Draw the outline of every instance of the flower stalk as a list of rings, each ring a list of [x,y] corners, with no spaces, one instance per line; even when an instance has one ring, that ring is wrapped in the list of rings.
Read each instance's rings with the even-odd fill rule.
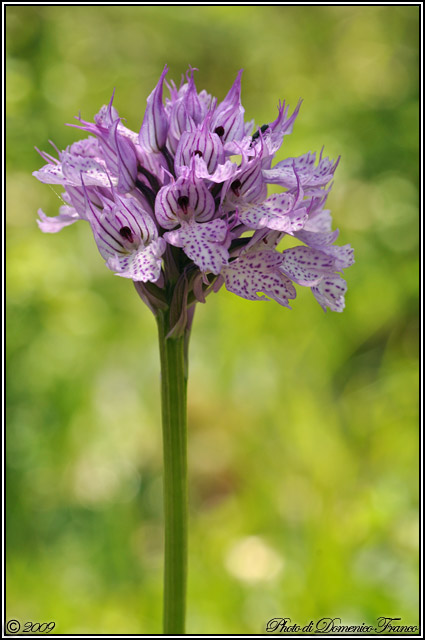
[[[163,447],[164,513],[165,542],[164,547],[164,573],[163,628],[164,634],[185,634],[186,591],[187,573],[187,525],[188,507],[187,484],[187,379],[188,369],[187,364],[189,329],[177,337],[167,337],[171,328],[168,311],[160,311],[157,316],[161,369],[161,391],[162,413]]]

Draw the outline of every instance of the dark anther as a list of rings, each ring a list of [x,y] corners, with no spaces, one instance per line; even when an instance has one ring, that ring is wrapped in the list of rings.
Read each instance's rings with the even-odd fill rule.
[[[195,150],[194,153],[194,155],[197,155],[201,157],[203,156],[203,153],[199,150]]]
[[[187,211],[187,209],[189,204],[189,200],[188,196],[180,196],[177,201],[179,203],[178,204],[185,214]]]
[[[260,128],[260,130],[255,132],[252,137],[252,141],[256,140],[260,135],[260,131],[262,132],[263,134],[269,127],[269,125],[267,124],[263,124]]]
[[[231,188],[235,195],[238,196],[240,195],[239,190],[242,185],[241,186],[241,181],[238,179],[231,183]]]
[[[133,235],[131,229],[127,226],[123,226],[119,231],[119,232],[122,237],[130,242],[133,242]]]
[[[222,126],[218,126],[215,130],[214,132],[220,137],[222,137],[223,136],[225,132],[223,127]]]

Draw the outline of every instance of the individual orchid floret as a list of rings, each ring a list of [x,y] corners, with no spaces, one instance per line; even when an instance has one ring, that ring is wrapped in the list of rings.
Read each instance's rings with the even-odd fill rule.
[[[211,220],[215,212],[215,204],[214,199],[206,185],[202,180],[196,179],[192,166],[191,176],[187,177],[180,177],[179,179],[160,189],[155,200],[155,216],[160,226],[166,229],[172,229],[178,224],[194,219],[198,222],[205,222]]]
[[[107,267],[115,272],[119,276],[142,282],[156,282],[161,276],[162,256],[166,246],[164,239],[158,237],[157,229],[150,215],[142,209],[136,200],[130,196],[126,197],[115,194],[115,201],[112,207],[110,202],[100,211],[87,197],[87,218],[92,228],[96,243],[101,254],[105,258]]]
[[[267,228],[271,230],[283,232],[292,235],[297,231],[302,230],[308,218],[308,214],[307,203],[303,203],[303,192],[299,179],[296,191],[274,194],[265,200],[261,204],[249,205],[242,205],[238,211],[240,221],[249,228],[254,229],[260,229]]]
[[[113,183],[122,194],[134,189],[137,178],[137,159],[136,144],[138,140],[137,136],[122,124],[117,112],[112,105],[114,93],[108,106],[104,105],[94,118],[96,123],[86,122],[79,117],[80,125],[72,125],[94,134],[97,139],[97,147],[92,151],[97,150],[98,155],[94,157],[104,163],[113,178]]]
[[[166,143],[169,126],[169,120],[162,102],[164,78],[168,71],[167,64],[164,68],[157,85],[147,99],[147,107],[139,135],[140,146],[146,151],[158,152],[162,151]]]
[[[221,139],[216,133],[212,133],[208,127],[211,115],[205,119],[204,123],[193,131],[183,133],[176,151],[175,163],[176,171],[181,174],[181,166],[190,166],[193,157],[199,158],[199,165],[205,170],[200,172],[202,176],[208,177],[216,171],[217,167],[225,162],[225,155],[223,145]]]
[[[202,273],[210,272],[217,275],[228,260],[228,227],[226,221],[220,219],[212,220],[215,213],[215,202],[213,197],[203,181],[196,178],[194,171],[194,163],[192,163],[190,176],[181,178],[160,190],[157,196],[155,204],[155,216],[160,226],[166,229],[173,229],[179,224],[179,229],[165,233],[163,237],[168,243],[180,248],[198,266]]]
[[[260,153],[255,157],[249,157],[242,154],[242,162],[233,174],[227,180],[223,187],[221,197],[223,210],[229,211],[239,207],[246,207],[251,204],[263,202],[267,196],[267,185],[262,174],[262,158]]]
[[[83,176],[86,185],[107,187],[111,185],[111,178],[108,174],[106,166],[103,160],[87,156],[77,155],[70,148],[59,153],[59,160],[54,158],[48,154],[40,153],[49,162],[39,170],[32,172],[34,176],[43,183],[52,184],[60,184],[64,186],[82,186],[81,176]],[[112,184],[117,184],[117,179],[112,179]]]
[[[321,187],[325,186],[333,179],[334,173],[338,165],[340,158],[335,161],[326,158],[322,158],[322,149],[319,159],[317,168],[315,165],[316,159],[316,154],[310,152],[296,158],[288,158],[278,163],[271,169],[263,170],[263,175],[268,183],[278,184],[289,189],[296,187],[299,180],[304,189],[311,187]]]
[[[282,262],[279,269],[292,280],[299,285],[310,287],[313,294],[324,310],[330,309],[337,312],[343,311],[345,304],[344,295],[347,289],[346,283],[337,272],[343,268],[337,258],[325,252],[306,246],[299,246],[282,251]]]

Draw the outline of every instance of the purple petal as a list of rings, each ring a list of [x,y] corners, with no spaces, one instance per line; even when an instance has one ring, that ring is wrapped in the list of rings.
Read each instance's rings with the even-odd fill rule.
[[[315,212],[309,211],[309,215],[304,228],[306,231],[315,232],[331,232],[332,224],[332,218],[329,210],[322,210]]]
[[[218,128],[223,130],[221,137],[223,142],[234,139],[238,140],[243,138],[245,134],[244,127],[244,109],[241,104],[240,98],[241,94],[241,78],[242,70],[240,70],[230,90],[225,98],[217,107],[214,113],[211,123],[211,130],[216,132]]]
[[[95,158],[101,158],[101,152],[99,144],[97,139],[93,136],[89,136],[88,138],[77,141],[70,146],[69,150],[72,155]]]
[[[90,158],[79,156],[75,156],[68,152],[63,152],[61,156],[62,158],[62,169],[65,179],[63,184],[68,184],[78,186],[82,185],[82,177],[85,185],[111,187],[111,184],[116,185],[117,180],[109,175],[104,165]]]
[[[156,226],[151,216],[134,197],[130,196],[126,197],[115,194],[115,205],[112,209],[110,215],[112,222],[118,231],[124,227],[128,227],[133,237],[144,244],[146,244],[158,238],[158,234]]]
[[[335,262],[333,258],[320,251],[304,246],[293,247],[282,252],[282,262],[280,268],[290,279],[299,284],[305,286],[312,286],[316,285],[322,280],[325,275],[329,275],[333,277],[335,269]]]
[[[339,275],[335,274],[325,278],[315,287],[311,289],[315,297],[324,310],[325,311],[329,308],[333,311],[342,312],[345,306],[344,295],[347,289],[347,284]]]
[[[239,212],[239,218],[248,228],[260,229],[265,227],[274,230],[292,234],[302,229],[307,219],[307,211],[304,207],[296,208],[298,200],[296,196],[290,193],[283,193],[281,194],[274,194],[261,204],[252,206],[247,210],[241,209]]]
[[[297,176],[303,187],[319,187],[327,185],[332,179],[340,158],[335,162],[328,158],[320,159],[317,167],[315,168],[316,154],[309,152],[296,158],[288,158],[278,163],[271,169],[263,171],[263,175],[267,182],[277,184],[287,188],[293,188],[297,186]]]
[[[331,245],[335,241],[339,234],[338,230],[331,232],[317,232],[307,231],[304,229],[295,233],[295,236],[304,243],[314,248],[317,248],[323,250],[326,246]]]
[[[261,162],[261,155],[254,159],[249,159],[245,156],[240,167],[235,172],[226,183],[222,189],[223,205],[226,210],[231,210],[239,206],[261,202],[267,197],[267,186],[262,175]]]
[[[168,71],[167,64],[164,68],[157,85],[147,99],[147,107],[139,135],[140,146],[146,151],[158,152],[164,147],[167,137],[169,125],[168,117],[162,103],[163,87],[164,78]]]
[[[281,261],[281,254],[275,251],[265,250],[245,253],[225,267],[222,272],[225,280],[225,285],[228,290],[244,298],[251,300],[267,299],[267,296],[275,300],[280,304],[289,308],[288,299],[296,298],[296,292],[290,280],[278,268]]]
[[[182,221],[187,221],[194,218],[199,222],[210,221],[215,212],[215,204],[214,199],[203,181],[194,179],[192,174],[190,178],[181,177],[175,182],[160,189],[155,200],[155,215],[158,222],[164,229],[171,229]]]
[[[155,282],[159,279],[161,274],[162,256],[165,250],[166,244],[162,237],[151,243],[148,246],[140,245],[138,249],[128,254],[115,254],[107,260],[106,265],[119,276],[137,281],[146,282],[148,281]]]
[[[40,229],[45,233],[57,233],[65,227],[70,225],[81,219],[81,218],[73,207],[65,205],[60,207],[58,216],[49,217],[39,208],[38,213],[40,220],[36,220]]]
[[[203,167],[200,167],[196,161],[196,176],[207,179],[213,182],[218,183],[224,182],[234,177],[237,171],[237,165],[229,160],[228,160],[223,164],[219,164],[216,169],[212,174],[206,173],[203,169]]]
[[[175,246],[181,247],[188,257],[199,267],[202,272],[211,272],[218,275],[223,267],[228,261],[229,254],[225,245],[227,237],[227,225],[224,220],[217,219],[207,223],[199,224],[193,221],[189,223],[182,223],[181,228],[164,234],[165,240]]]
[[[334,245],[330,246],[324,248],[324,252],[335,260],[335,271],[340,271],[353,265],[355,261],[354,260],[354,251],[352,247],[348,244],[346,245],[338,246]]]
[[[65,178],[63,174],[62,167],[60,164],[51,164],[49,163],[37,171],[33,171],[32,175],[37,178],[40,182],[48,184],[65,184]]]
[[[120,234],[116,222],[114,225],[114,219],[109,216],[106,216],[106,212],[102,211],[87,199],[87,203],[86,216],[91,226],[96,243],[100,253],[106,260],[111,257],[115,257],[118,254],[126,254],[127,252],[123,244],[123,239]]]
[[[288,117],[288,111],[289,107],[285,106],[285,102],[281,105],[279,105],[279,114],[277,119],[272,124],[271,122],[269,131],[264,134],[264,144],[266,145],[269,154],[273,154],[281,147],[284,136],[292,133],[293,125],[300,109],[302,102],[300,99],[292,115]]]
[[[128,138],[123,136],[118,133],[119,129],[119,121],[117,120],[111,128],[109,138],[115,151],[117,159],[118,189],[124,193],[130,191],[134,188],[137,177],[137,161],[136,152],[133,144]]]
[[[218,135],[210,132],[205,125],[192,132],[186,132],[182,135],[176,152],[175,163],[176,169],[184,165],[189,166],[193,157],[202,160],[207,169],[207,176],[215,172],[218,166],[224,163],[225,159],[223,145]]]
[[[110,101],[108,105],[103,105],[99,111],[94,117],[95,122],[96,124],[107,128],[112,125],[115,120],[119,119],[119,115],[116,109],[112,105],[115,92],[114,88]]]
[[[229,160],[228,160],[223,164],[219,164],[214,172],[210,174],[207,166],[203,158],[196,156],[193,160],[195,177],[199,179],[205,179],[217,183],[221,183],[227,181],[235,175],[237,171],[237,165]],[[186,166],[182,166],[178,168],[182,177],[189,177],[190,171]]]
[[[181,87],[178,93],[174,90],[170,89],[174,98],[171,103],[169,136],[172,140],[173,151],[174,151],[181,136],[186,130],[201,123],[206,113],[205,105],[201,101],[197,93],[193,75],[194,69],[191,68],[187,73],[188,82]]]

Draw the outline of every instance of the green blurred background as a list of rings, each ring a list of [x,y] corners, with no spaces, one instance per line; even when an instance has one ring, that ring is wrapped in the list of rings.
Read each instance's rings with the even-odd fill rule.
[[[300,290],[291,312],[271,302],[248,302],[223,290],[196,310],[190,353],[189,416],[190,519],[188,633],[262,633],[270,617],[289,617],[300,626],[326,616],[339,616],[345,624],[375,623],[377,616],[401,617],[404,624],[418,625],[418,193],[418,43],[419,7],[257,7],[157,7],[7,6],[7,336],[8,340],[7,617],[25,621],[56,621],[56,633],[161,633],[162,561],[162,502],[159,367],[154,320],[129,283],[106,270],[87,226],[81,222],[53,236],[40,234],[35,221],[38,207],[55,216],[61,203],[55,193],[30,175],[43,164],[33,147],[49,150],[49,138],[61,149],[83,135],[62,125],[80,112],[89,121],[116,88],[115,106],[133,130],[140,127],[147,98],[166,62],[177,83],[189,64],[197,67],[196,84],[222,99],[240,68],[244,68],[242,94],[247,117],[261,124],[275,119],[278,99],[305,100],[292,135],[287,137],[277,159],[322,148],[332,157],[342,156],[329,202],[342,243],[352,243],[357,263],[345,273],[349,286],[344,314],[324,313],[308,290]]]

